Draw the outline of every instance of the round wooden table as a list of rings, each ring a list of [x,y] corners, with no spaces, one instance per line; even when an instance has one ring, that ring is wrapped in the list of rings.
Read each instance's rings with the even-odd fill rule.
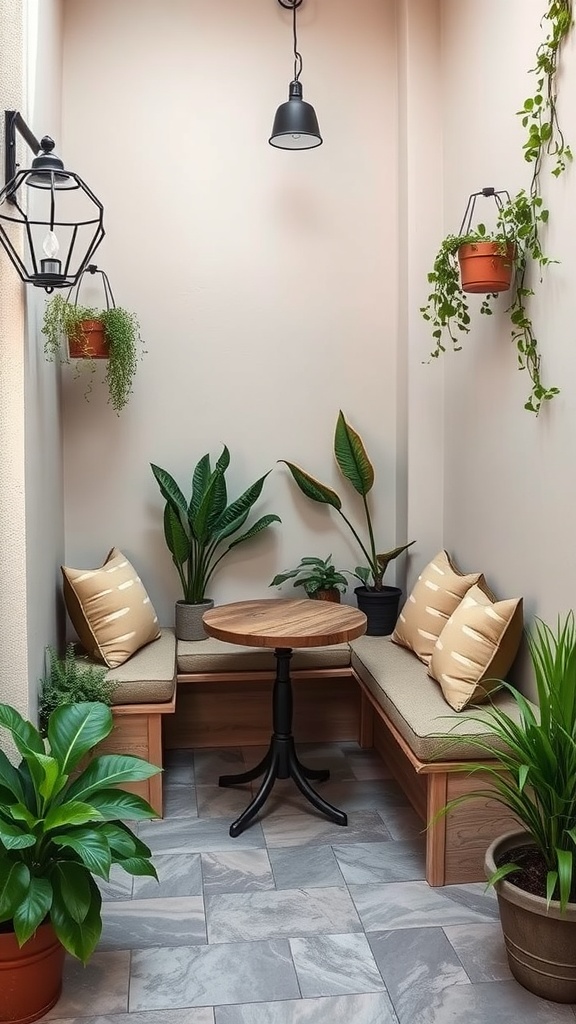
[[[342,643],[362,635],[366,629],[366,615],[350,606],[309,599],[299,600],[270,599],[237,602],[213,608],[203,615],[205,631],[218,639],[245,646],[275,648],[276,670],[272,701],[273,730],[268,751],[263,759],[253,768],[240,774],[220,776],[219,785],[223,787],[249,782],[263,775],[263,779],[257,794],[239,817],[230,826],[230,836],[237,837],[263,806],[277,779],[292,778],[303,795],[318,809],[339,825],[347,825],[347,815],[322,798],[312,787],[309,780],[324,781],[329,778],[329,771],[308,768],[301,763],[296,753],[292,731],[292,691],[290,673],[290,662],[293,648],[307,648]]]

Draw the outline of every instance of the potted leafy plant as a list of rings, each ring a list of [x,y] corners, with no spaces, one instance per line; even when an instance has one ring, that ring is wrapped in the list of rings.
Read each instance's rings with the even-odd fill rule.
[[[576,1003],[576,629],[572,611],[554,629],[537,620],[533,634],[527,639],[535,676],[539,706],[536,710],[513,685],[502,683],[517,704],[518,716],[512,717],[493,704],[482,711],[483,733],[489,732],[501,742],[502,750],[495,750],[490,743],[470,738],[477,746],[489,752],[490,762],[469,767],[488,776],[493,790],[479,790],[449,803],[445,811],[469,798],[491,797],[513,812],[523,829],[498,838],[488,849],[485,861],[488,880],[496,889],[510,969],[517,980],[535,994],[552,1001]]]
[[[102,274],[105,287],[106,309],[99,309],[78,304],[77,298],[72,302],[70,292],[67,297],[57,293],[48,300],[44,314],[42,332],[45,336],[44,351],[49,361],[59,360],[66,363],[75,358],[78,375],[84,362],[93,373],[96,366],[95,359],[107,359],[105,381],[108,388],[110,402],[115,412],[120,412],[126,405],[131,394],[139,357],[140,329],[138,319],[134,313],[115,305],[106,274],[94,266],[89,266],[86,271]],[[86,395],[92,390],[89,385]]]
[[[367,534],[365,542],[343,511],[340,497],[333,489],[320,482],[295,464],[284,460],[301,492],[311,500],[328,505],[335,509],[351,531],[367,562],[365,566],[357,566],[352,574],[360,580],[361,586],[354,588],[359,608],[367,615],[368,623],[366,631],[368,635],[386,635],[392,632],[396,621],[401,589],[383,585],[383,577],[389,563],[410,547],[413,541],[378,554],[367,497],[374,484],[374,470],[360,435],[348,424],[341,409],[337,421],[334,439],[334,454],[340,471],[362,498]]]
[[[329,554],[325,560],[315,556],[303,557],[296,568],[276,575],[269,586],[279,586],[288,580],[292,578],[294,587],[302,586],[309,598],[324,600],[336,603],[340,603],[340,595],[345,592],[348,584],[342,570],[336,570],[331,561],[333,555]]]
[[[111,706],[113,693],[117,684],[107,678],[108,668],[103,665],[91,664],[86,657],[81,657],[70,642],[61,658],[53,647],[47,648],[48,664],[48,673],[40,680],[39,707],[39,722],[41,734],[45,737],[49,718],[53,711],[64,704],[87,702],[100,702]]]
[[[127,823],[156,816],[143,799],[116,787],[122,783],[147,779],[161,769],[134,756],[103,754],[86,762],[88,753],[112,731],[112,713],[106,705],[94,701],[57,707],[48,720],[46,743],[34,726],[9,705],[0,704],[0,726],[8,731],[22,759],[16,768],[0,750],[0,978],[0,1020],[26,1024],[44,1015],[59,999],[65,950],[86,964],[101,934],[101,895],[93,876],[107,879],[112,865],[118,864],[130,874],[156,876],[149,848],[134,835]]]
[[[182,640],[200,640],[206,638],[202,622],[202,614],[213,605],[213,601],[206,597],[206,590],[214,572],[221,561],[230,550],[260,533],[274,522],[282,522],[276,514],[265,514],[246,530],[223,547],[227,541],[241,530],[260,495],[268,473],[260,478],[236,499],[229,503],[225,476],[230,460],[229,450],[225,445],[221,454],[212,470],[209,453],[203,456],[194,469],[191,498],[187,500],[173,477],[165,470],[154,464],[150,466],[166,503],[164,511],[164,536],[182,585],[183,599],[176,602],[176,636]]]

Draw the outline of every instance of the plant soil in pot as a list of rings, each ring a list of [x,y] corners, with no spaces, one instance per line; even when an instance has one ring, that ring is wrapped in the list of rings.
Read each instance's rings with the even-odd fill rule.
[[[468,293],[480,293],[491,294],[508,290],[511,286],[514,263],[514,247],[512,243],[508,244],[504,252],[502,244],[488,241],[466,243],[461,246],[458,251],[462,290]]]
[[[370,589],[360,585],[354,589],[357,599],[358,608],[366,615],[367,619],[366,635],[377,636],[390,635],[393,631],[398,617],[399,603],[402,592],[399,587],[383,586],[381,590]]]
[[[106,338],[104,325],[99,319],[88,319],[81,322],[74,331],[68,335],[69,358],[105,359],[109,358],[109,345]]]
[[[511,881],[510,876],[495,885],[509,966],[513,975],[520,984],[539,997],[556,1002],[576,1003],[576,904],[571,902],[563,912],[558,901],[552,900],[548,908],[546,899],[522,889]],[[510,860],[518,861],[521,848],[532,847],[530,836],[524,832],[513,832],[505,835],[493,842],[486,853],[485,867],[488,878],[503,863]]]
[[[35,935],[20,948],[13,931],[3,931],[4,926],[0,926],[0,1020],[12,1024],[27,1024],[44,1016],[57,1002],[61,993],[65,950],[57,938],[51,925],[47,923],[40,926]]]

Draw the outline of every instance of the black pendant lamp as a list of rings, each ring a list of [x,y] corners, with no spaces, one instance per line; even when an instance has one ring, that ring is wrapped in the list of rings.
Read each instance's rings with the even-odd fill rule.
[[[269,143],[276,148],[289,149],[307,149],[316,147],[323,144],[315,111],[312,105],[304,101],[300,76],[302,69],[302,59],[297,47],[296,12],[303,0],[278,0],[281,6],[293,11],[293,20],[294,77],[289,86],[289,99],[279,107],[276,113]]]

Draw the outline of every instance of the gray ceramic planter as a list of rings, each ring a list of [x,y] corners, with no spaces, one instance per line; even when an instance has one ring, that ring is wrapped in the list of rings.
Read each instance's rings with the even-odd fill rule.
[[[175,607],[175,630],[177,639],[185,641],[197,641],[206,639],[207,635],[204,629],[202,618],[204,613],[214,606],[214,600],[208,599],[198,604],[188,604],[181,600],[177,601]]]

